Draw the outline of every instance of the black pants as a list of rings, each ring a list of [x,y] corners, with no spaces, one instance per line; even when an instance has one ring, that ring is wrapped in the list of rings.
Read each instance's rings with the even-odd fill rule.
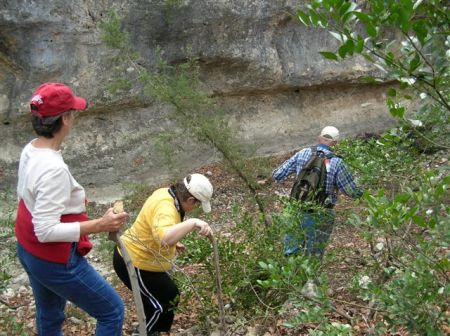
[[[165,272],[154,272],[146,271],[135,268],[137,275],[142,299],[146,318],[146,328],[147,332],[156,331],[169,332],[174,318],[174,311],[178,303],[179,291],[176,285],[169,275]],[[118,276],[127,287],[131,290],[131,284],[125,263],[116,246],[114,250],[113,263],[114,268]]]

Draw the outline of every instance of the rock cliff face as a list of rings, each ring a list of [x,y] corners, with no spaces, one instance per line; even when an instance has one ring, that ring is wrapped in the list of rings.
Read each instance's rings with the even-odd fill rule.
[[[64,156],[74,175],[89,190],[91,198],[118,198],[122,182],[141,183],[160,182],[170,175],[161,154],[155,147],[155,138],[178,127],[168,117],[168,107],[152,102],[137,105],[130,99],[117,100],[105,88],[112,76],[112,52],[101,43],[99,25],[110,9],[115,9],[122,18],[133,45],[139,51],[143,65],[151,69],[154,65],[157,46],[162,49],[167,60],[174,63],[186,61],[186,49],[199,58],[204,85],[225,109],[240,142],[256,145],[257,153],[262,155],[289,150],[313,142],[320,129],[327,124],[337,125],[345,136],[367,131],[378,131],[392,124],[384,105],[384,87],[365,84],[361,78],[374,72],[362,59],[339,63],[323,60],[317,51],[333,49],[335,44],[328,32],[308,29],[299,24],[291,14],[302,1],[245,0],[138,0],[134,1],[82,0],[59,1],[5,0],[0,5],[0,112],[2,137],[0,141],[0,185],[2,189],[15,187],[17,164],[21,148],[34,136],[28,121],[28,100],[34,88],[44,81],[60,81],[71,85],[77,94],[86,97],[94,107],[79,118],[77,127],[66,141]],[[189,140],[189,135],[179,139],[185,150],[174,150],[181,163],[180,169],[186,171],[221,158],[213,150]],[[128,98],[135,93],[131,89]]]

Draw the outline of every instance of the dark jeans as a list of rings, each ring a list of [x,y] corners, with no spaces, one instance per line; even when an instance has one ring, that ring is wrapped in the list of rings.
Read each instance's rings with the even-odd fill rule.
[[[119,295],[99,273],[87,262],[85,258],[77,253],[75,243],[73,246],[68,264],[53,263],[36,257],[27,252],[21,245],[17,244],[18,257],[28,275],[35,299],[37,332],[39,336],[62,336],[62,324],[65,318],[64,311],[67,299],[97,319],[96,336],[117,336],[122,335],[122,325],[124,317],[124,305]]]
[[[178,303],[179,291],[176,285],[169,275],[165,272],[153,272],[142,270],[135,268],[137,275],[146,318],[146,329],[148,333],[155,331],[169,332],[174,318],[174,311]],[[114,250],[113,263],[114,268],[118,276],[127,287],[131,290],[131,284],[125,263],[116,246]]]
[[[320,213],[302,213],[298,215],[302,217],[301,222],[297,232],[284,236],[284,254],[287,256],[296,253],[302,249],[306,255],[313,255],[322,258],[324,253],[325,248],[333,229],[335,216],[334,210],[329,209],[323,211]]]

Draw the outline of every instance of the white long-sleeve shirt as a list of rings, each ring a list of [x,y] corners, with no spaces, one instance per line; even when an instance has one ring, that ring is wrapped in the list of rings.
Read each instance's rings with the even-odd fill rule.
[[[17,190],[18,198],[23,200],[32,217],[35,235],[40,242],[74,242],[80,239],[80,222],[60,223],[60,217],[64,214],[77,214],[85,211],[85,192],[83,188],[72,176],[62,157],[61,152],[46,148],[37,148],[32,145],[34,140],[25,146],[21,154],[18,175],[18,185]]]

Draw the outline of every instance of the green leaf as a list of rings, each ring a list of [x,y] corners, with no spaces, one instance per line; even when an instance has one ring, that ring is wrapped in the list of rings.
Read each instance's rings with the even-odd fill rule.
[[[406,9],[403,7],[399,9],[399,15],[398,20],[403,31],[407,34],[411,27],[411,21],[410,12]]]
[[[367,33],[370,37],[375,38],[377,35],[377,30],[375,26],[370,23],[368,23],[365,28]]]
[[[319,15],[319,20],[318,25],[322,27],[322,28],[326,28],[328,25],[328,20],[326,16],[322,13],[318,13]]]
[[[450,269],[450,260],[446,258],[442,258],[436,263],[436,267],[441,269],[447,271]]]
[[[364,40],[359,34],[357,40],[355,47],[355,50],[353,50],[357,53],[361,53],[363,51],[365,43],[364,44]]]
[[[392,107],[394,108],[390,108],[390,111],[391,115],[397,118],[403,118],[405,112],[405,108],[403,107]]]
[[[388,98],[386,102],[392,116],[396,117],[397,118],[403,118],[405,112],[405,108],[396,103],[390,98]]]
[[[397,11],[399,9],[395,8],[393,9],[396,11],[392,11],[388,17],[388,22],[393,25],[398,26],[400,25],[399,15]]]
[[[334,1],[332,0],[323,0],[322,3],[323,8],[327,10],[327,11],[331,11],[330,10],[334,5]]]
[[[416,34],[417,37],[422,47],[423,47],[426,41],[425,40],[428,34],[428,30],[426,26],[426,22],[424,20],[421,20],[414,22],[412,28]]]
[[[343,16],[347,13],[350,8],[351,4],[350,2],[345,2],[339,9],[339,14],[341,18],[342,21]]]
[[[309,16],[304,12],[300,10],[297,11],[297,16],[300,22],[302,22],[305,26],[309,26],[311,23]]]
[[[354,11],[353,14],[362,22],[367,25],[368,24],[372,24],[372,18],[368,15],[365,13],[363,13],[358,11]]]
[[[389,95],[387,96],[394,97],[397,95],[397,91],[393,88],[389,88],[387,94]]]
[[[348,24],[348,22],[352,20],[352,19],[356,17],[354,16],[353,12],[348,12],[344,14],[341,19],[344,24]]]
[[[341,58],[345,58],[346,55],[348,51],[347,45],[345,44],[344,44],[338,49],[338,53]]]
[[[319,21],[319,17],[317,13],[313,10],[310,10],[309,13],[310,20],[313,26],[316,27],[318,26]]]
[[[323,51],[319,52],[321,55],[327,59],[333,60],[337,61],[338,60],[338,56],[335,53],[327,51]]]
[[[394,59],[395,57],[393,53],[391,52],[387,52],[386,55],[386,63],[390,65],[392,65],[394,63]]]
[[[411,197],[411,195],[406,193],[400,193],[395,196],[395,201],[400,203],[405,204]]]
[[[349,55],[353,55],[355,50],[355,45],[353,40],[352,39],[348,39],[346,43],[347,52]]]
[[[409,66],[409,72],[411,73],[415,71],[421,64],[421,60],[419,54],[417,53],[416,52],[414,58],[410,61]]]

